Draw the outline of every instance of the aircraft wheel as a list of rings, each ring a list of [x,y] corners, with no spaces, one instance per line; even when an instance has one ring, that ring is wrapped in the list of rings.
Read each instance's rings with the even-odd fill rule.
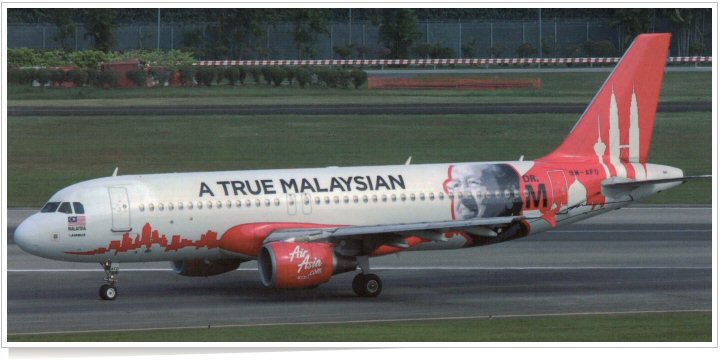
[[[116,298],[117,294],[117,290],[114,285],[107,284],[105,284],[100,287],[99,292],[100,297],[104,300],[113,300]]]
[[[352,284],[354,292],[359,296],[364,297],[377,297],[381,293],[382,289],[382,282],[378,276],[374,274],[364,274],[360,273],[353,280],[353,284]]]

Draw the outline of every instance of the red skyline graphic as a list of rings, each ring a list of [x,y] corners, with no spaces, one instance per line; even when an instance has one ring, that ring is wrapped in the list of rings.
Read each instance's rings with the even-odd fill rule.
[[[200,236],[200,239],[195,241],[183,238],[179,235],[172,235],[171,239],[169,243],[166,235],[160,235],[157,230],[153,230],[150,224],[146,223],[143,227],[142,232],[136,236],[134,241],[128,232],[124,234],[121,240],[112,240],[107,247],[102,247],[87,251],[81,252],[65,252],[66,254],[77,255],[95,255],[109,253],[114,251],[113,255],[137,250],[145,246],[145,251],[149,251],[155,245],[164,249],[164,252],[173,251],[177,251],[181,249],[190,247],[211,249],[218,248],[220,244],[220,240],[217,232],[209,230],[204,234]]]

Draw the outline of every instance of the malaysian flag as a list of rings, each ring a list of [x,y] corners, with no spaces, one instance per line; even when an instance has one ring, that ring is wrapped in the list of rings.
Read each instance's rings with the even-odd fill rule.
[[[68,219],[68,226],[85,226],[86,224],[85,216],[69,216]]]

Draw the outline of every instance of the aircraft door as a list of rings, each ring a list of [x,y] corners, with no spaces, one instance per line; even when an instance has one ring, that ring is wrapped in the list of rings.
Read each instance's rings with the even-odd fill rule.
[[[566,178],[564,172],[560,170],[547,171],[548,177],[550,180],[551,188],[550,190],[552,202],[551,203],[551,207],[553,210],[558,207],[561,208],[556,212],[564,214],[568,212],[568,188]]]
[[[112,224],[111,231],[116,232],[127,232],[131,230],[130,207],[127,189],[124,187],[109,187],[108,189],[109,193],[112,218]]]

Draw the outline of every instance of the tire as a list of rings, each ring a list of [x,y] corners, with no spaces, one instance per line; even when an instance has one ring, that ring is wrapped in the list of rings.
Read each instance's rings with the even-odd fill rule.
[[[117,295],[117,289],[112,285],[109,284],[105,284],[100,287],[99,292],[101,299],[106,300],[115,300],[115,299]]]
[[[353,290],[358,296],[363,297],[377,297],[381,293],[382,289],[382,282],[378,276],[374,274],[361,274],[356,275],[352,283]]]
[[[360,273],[354,277],[354,278],[352,282],[352,288],[356,295],[361,297],[365,297],[364,286],[365,278],[364,274]]]
[[[368,274],[364,276],[363,291],[365,297],[377,297],[381,293],[382,289],[382,282],[378,276],[374,274]]]

